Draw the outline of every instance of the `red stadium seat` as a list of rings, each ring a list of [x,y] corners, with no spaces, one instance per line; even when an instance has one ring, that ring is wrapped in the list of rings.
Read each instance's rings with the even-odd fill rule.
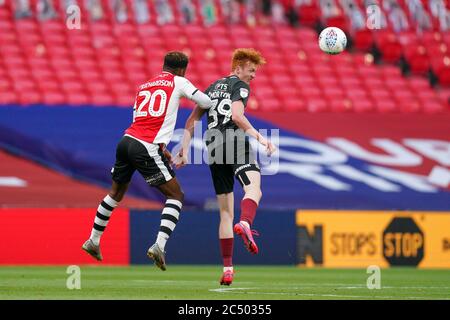
[[[343,88],[347,90],[356,89],[363,89],[363,87],[364,87],[360,78],[356,76],[352,76],[354,77],[346,77],[340,78],[340,83]]]
[[[317,46],[317,32],[311,27],[321,20],[321,12],[316,2],[301,6],[299,11],[301,27],[259,25],[253,28],[243,24],[225,25],[219,7],[218,24],[208,27],[203,27],[198,10],[198,23],[182,25],[178,22],[162,26],[156,25],[154,4],[150,4],[151,22],[142,25],[136,24],[130,10],[129,21],[122,24],[116,22],[109,0],[103,0],[105,18],[101,21],[84,21],[82,30],[67,30],[63,18],[43,22],[36,19],[13,19],[9,3],[0,8],[0,103],[15,102],[25,104],[40,102],[52,104],[64,103],[130,106],[133,102],[136,86],[161,70],[161,65],[167,50],[182,50],[190,56],[190,62],[187,77],[199,87],[203,89],[219,77],[229,74],[232,50],[237,47],[253,47],[261,51],[268,62],[258,73],[252,84],[252,110],[258,111],[273,110],[291,112],[301,111],[310,112],[436,112],[447,111],[449,103],[445,89],[450,87],[450,36],[444,32],[426,31],[420,36],[414,31],[394,33],[390,28],[376,31],[366,29],[350,34],[356,51],[348,51],[336,56],[325,55]],[[398,66],[388,64],[398,62],[403,55],[413,74],[422,75],[405,78]],[[347,30],[350,25],[347,17],[343,15],[324,22]],[[432,89],[425,77],[431,69],[438,80],[438,85],[444,93]],[[374,65],[374,57],[367,53],[372,47],[375,43],[382,55],[383,64]],[[26,98],[17,88],[27,88],[34,92]],[[57,11],[64,15],[62,4],[55,1]],[[83,1],[79,1],[83,14],[88,15]],[[179,10],[174,10],[176,19],[180,18]],[[405,2],[401,1],[401,7],[408,11]],[[127,5],[134,6],[134,1],[126,0]],[[170,5],[177,5],[177,1],[170,0]],[[363,2],[357,1],[362,9]],[[32,0],[33,9],[37,3]]]
[[[13,44],[5,44],[1,46],[0,47],[0,53],[5,57],[10,58],[20,56],[22,56],[23,53],[22,50],[19,45],[15,44],[11,43]]]
[[[364,83],[367,90],[370,91],[374,88],[375,89],[382,89],[386,86],[384,81],[380,78],[374,77],[363,77],[362,80]]]
[[[430,88],[430,83],[425,79],[421,77],[411,77],[408,81],[409,86],[413,91],[417,91],[426,90]]]
[[[225,38],[227,37],[229,33],[229,29],[221,25],[213,25],[203,30],[207,33],[208,33],[211,38],[216,38],[214,37],[221,38]],[[191,34],[191,33],[186,30],[186,34]]]
[[[83,92],[85,89],[85,87],[83,83],[78,81],[64,81],[61,83],[61,87],[66,93],[79,92]]]
[[[115,104],[122,107],[130,108],[132,107],[134,103],[135,97],[133,94],[129,93],[126,95],[115,95]]]
[[[370,96],[374,99],[379,99],[390,100],[393,95],[390,91],[382,87],[371,87],[368,91]]]
[[[0,92],[5,92],[11,89],[12,87],[11,82],[6,78],[4,78],[0,76]]]
[[[414,92],[419,99],[423,100],[427,100],[429,101],[438,99],[438,96],[435,90],[434,90],[430,87],[426,88],[424,88],[418,91],[416,91]]]
[[[20,104],[26,105],[33,104],[37,104],[41,102],[42,100],[41,94],[38,92],[30,90],[24,93],[23,91],[20,91],[18,95],[18,100]]]
[[[366,65],[362,64],[364,65],[358,65],[354,66],[354,68],[358,75],[364,80],[374,79],[376,80],[381,79],[382,75],[382,74],[379,69],[380,68],[377,68],[372,65]]]
[[[53,80],[56,77],[54,72],[51,68],[47,67],[43,67],[45,68],[32,68],[31,70],[34,78],[38,80],[37,82],[43,81],[49,79]]]
[[[381,113],[390,113],[398,111],[398,104],[390,99],[376,99],[375,102],[375,106],[377,111]]]
[[[231,41],[227,38],[223,37],[223,38],[216,37],[212,37],[210,41],[208,38],[203,38],[206,44],[207,47],[209,43],[217,50],[230,50],[231,52],[232,45]],[[195,39],[196,46],[197,46],[197,39]],[[193,43],[195,42],[190,42]]]
[[[63,33],[51,33],[49,32],[48,34],[47,32],[43,38],[45,43],[49,46],[63,46],[66,44],[67,40],[66,35]]]
[[[347,98],[343,97],[339,97],[335,98],[328,98],[328,102],[330,109],[332,112],[341,113],[353,111],[353,104],[351,100]]]
[[[423,44],[427,46],[431,44],[439,44],[443,43],[444,39],[441,33],[440,32],[432,31],[424,31],[421,37]]]
[[[406,51],[411,48],[415,47],[422,44],[421,38],[420,40],[415,32],[413,31],[403,31],[398,34],[398,38],[400,43],[404,49]]]
[[[276,91],[279,96],[285,98],[292,98],[297,99],[299,96],[299,89],[291,86],[278,86],[277,88],[276,86]]]
[[[264,99],[272,97],[276,96],[275,95],[275,90],[273,86],[268,84],[261,84],[254,90],[252,90],[252,94],[253,94],[259,98]]]
[[[41,31],[47,35],[51,34],[52,35],[58,34],[60,33],[64,33],[67,27],[65,23],[61,21],[53,20],[49,20],[45,21],[41,21],[39,24]]]
[[[44,92],[43,95],[43,102],[46,104],[53,105],[58,104],[62,104],[66,102],[67,102],[66,96],[60,92],[58,91],[54,91],[52,92]]]
[[[46,69],[50,68],[50,64],[47,58],[43,57],[28,57],[27,61],[30,66],[30,67],[35,68],[46,68]]]
[[[62,69],[56,70],[56,77],[62,82],[78,82],[80,81],[79,76],[79,74],[77,70],[73,68],[69,69]]]
[[[305,101],[303,99],[297,98],[290,98],[290,97],[283,100],[282,107],[283,111],[287,111],[290,112],[295,111],[293,112],[300,111],[305,111],[306,109]]]
[[[419,112],[422,110],[422,106],[420,102],[415,97],[411,96],[396,96],[396,101],[398,104],[398,108],[400,112],[407,113],[414,113]]]
[[[49,59],[53,60],[57,65],[58,63],[58,67],[62,67],[65,65],[72,65],[74,64],[73,57],[71,54],[69,49],[65,47],[56,47],[51,49],[50,49],[46,52],[48,52]],[[65,59],[65,62],[61,61]]]
[[[282,107],[282,102],[278,99],[271,97],[263,100],[259,99],[258,100],[258,109],[262,111],[279,111]]]
[[[448,110],[450,106],[450,88],[441,88],[437,93],[441,102],[445,104],[444,105],[448,106],[447,107]]]
[[[115,102],[114,97],[110,95],[112,94],[106,93],[100,93],[96,92],[95,94],[92,94],[91,98],[93,103],[96,105],[105,106],[109,105],[113,105]]]
[[[373,45],[374,43],[372,30],[364,29],[356,32],[355,31],[354,40],[354,44],[357,49],[365,51],[369,51]]]
[[[316,25],[320,18],[320,10],[317,6],[317,4],[313,1],[312,0],[311,4],[306,5],[302,5],[299,10],[299,17],[300,21],[303,25],[314,26]]]
[[[79,92],[76,92],[72,93],[68,93],[67,96],[67,101],[70,103],[68,104],[81,105],[86,104],[90,101],[90,97],[87,94]]]
[[[305,87],[306,86],[310,87],[313,86],[318,87],[319,85],[318,80],[316,77],[309,74],[302,74],[300,75],[295,75],[295,77],[293,83],[300,88],[300,89]]]
[[[371,112],[375,110],[375,104],[372,100],[365,98],[366,99],[356,100],[352,100],[353,110],[358,113],[366,113]]]
[[[239,48],[250,48],[255,47],[255,42],[252,38],[246,37],[242,37],[242,38],[235,35],[232,35],[231,41],[234,47]]]
[[[2,104],[11,104],[19,102],[17,96],[14,91],[0,91],[0,108]]]
[[[329,106],[327,100],[320,98],[311,98],[306,101],[306,107],[309,112],[313,113],[317,113],[324,112],[328,110],[329,110]]]
[[[334,88],[339,87],[339,85],[338,78],[335,76],[329,76],[325,77],[319,77],[318,76],[317,81],[322,88]]]
[[[0,31],[1,33],[6,32],[4,33],[10,32],[14,32],[14,24],[8,20],[6,19],[0,19]]]
[[[423,108],[424,112],[427,113],[431,114],[440,113],[446,110],[448,110],[448,108],[446,108],[444,104],[437,101],[430,101],[424,103]]]
[[[290,38],[286,38],[281,36],[277,34],[276,39],[273,43],[277,45],[282,49],[288,52],[296,52],[300,50],[301,48],[301,44],[297,39],[293,33]],[[281,37],[282,38],[279,38],[277,37]]]
[[[391,79],[386,79],[384,80],[386,87],[390,88],[392,91],[405,90],[409,90],[408,82],[403,78],[389,78]]]
[[[35,20],[31,19],[20,19],[15,21],[15,29],[19,32],[31,33],[38,32],[39,28],[39,25]]]
[[[323,87],[322,90],[324,97],[331,101],[334,99],[344,99],[346,95],[344,90],[341,88],[337,86],[330,86],[328,87]]]
[[[450,66],[446,66],[440,69],[439,69],[437,73],[439,81],[440,84],[445,87],[450,87]]]
[[[349,98],[353,101],[359,101],[366,100],[368,97],[367,91],[364,89],[350,89],[350,88],[346,90],[347,96]]]
[[[412,48],[405,52],[405,57],[410,66],[412,74],[424,75],[429,71],[430,67],[429,59],[425,48],[426,47],[420,46]]]
[[[377,46],[381,52],[383,57],[383,60],[390,63],[394,63],[399,61],[401,57],[402,53],[402,47],[399,42],[398,38],[396,36],[392,31],[386,30],[379,30],[374,33],[375,38],[375,42]]]
[[[2,45],[12,45],[16,44],[18,40],[16,34],[15,34],[12,32],[0,32],[0,42]]]
[[[11,13],[6,10],[0,10],[0,21],[5,21],[9,19],[10,19],[11,15]]]
[[[341,29],[346,33],[348,33],[349,29],[349,22],[346,16],[343,14],[337,16],[328,18],[325,22],[325,26],[327,27],[331,27],[331,26],[340,28]]]
[[[299,90],[299,95],[307,99],[319,99],[323,97],[323,93],[319,86],[310,86],[306,85],[302,87],[301,86],[301,90]]]
[[[61,89],[60,83],[56,80],[51,79],[47,80],[43,79],[39,81],[37,85],[42,92],[56,92]]]

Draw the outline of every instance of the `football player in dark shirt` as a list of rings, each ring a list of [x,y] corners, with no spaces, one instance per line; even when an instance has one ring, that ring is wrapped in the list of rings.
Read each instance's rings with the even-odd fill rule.
[[[206,135],[209,165],[220,211],[219,237],[224,267],[220,282],[223,286],[232,284],[234,274],[232,262],[233,246],[233,231],[241,236],[248,251],[254,254],[258,254],[258,248],[254,240],[253,235],[258,233],[251,229],[259,202],[262,196],[261,187],[261,175],[259,167],[248,139],[248,135],[254,138],[265,147],[268,154],[272,154],[276,149],[274,145],[260,134],[251,124],[244,114],[245,109],[250,93],[250,81],[254,79],[258,67],[266,63],[260,53],[252,49],[236,49],[233,54],[231,74],[212,83],[205,92],[212,101],[212,105],[208,112],[208,128]],[[200,120],[206,111],[197,106],[193,111],[187,121],[181,149],[174,161],[178,169],[187,163],[187,155],[191,138],[194,130],[195,122]],[[241,202],[241,211],[240,220],[233,228],[234,210],[234,198],[233,194],[234,176],[239,181],[244,190],[245,194]]]

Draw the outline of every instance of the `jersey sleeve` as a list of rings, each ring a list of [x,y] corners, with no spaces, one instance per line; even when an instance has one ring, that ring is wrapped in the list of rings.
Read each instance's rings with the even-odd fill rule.
[[[182,77],[178,77],[180,82],[180,90],[183,96],[193,101],[197,104],[202,108],[206,109],[210,108],[211,104],[212,103],[210,98],[205,94],[198,89],[187,79]]]
[[[243,101],[244,106],[246,106],[250,93],[250,87],[246,83],[242,81],[238,81],[238,82],[234,84],[233,89],[232,87],[231,98],[232,102],[233,102],[241,100]]]

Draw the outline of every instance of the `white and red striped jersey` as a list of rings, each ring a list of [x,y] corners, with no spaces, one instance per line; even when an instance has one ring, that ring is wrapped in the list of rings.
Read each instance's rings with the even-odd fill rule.
[[[170,141],[174,131],[180,99],[184,97],[194,101],[201,107],[206,109],[210,107],[211,101],[209,97],[195,87],[188,79],[163,71],[163,72],[140,86],[136,98],[133,110],[133,124],[124,132],[127,135],[143,141],[156,144],[163,143],[167,145]]]

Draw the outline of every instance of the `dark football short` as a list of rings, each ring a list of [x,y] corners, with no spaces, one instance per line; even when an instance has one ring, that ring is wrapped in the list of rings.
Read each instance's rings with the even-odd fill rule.
[[[256,171],[260,172],[260,169],[258,165],[253,151],[249,142],[246,140],[243,144],[234,146],[234,150],[227,150],[225,144],[215,150],[218,151],[209,156],[209,165],[216,194],[223,194],[233,192],[234,184],[234,176],[242,186],[246,185],[250,183],[245,173],[249,171]],[[217,153],[223,155],[223,159],[221,156],[217,157]]]
[[[112,179],[119,184],[124,184],[130,182],[132,176],[136,170],[140,173],[148,184],[152,186],[158,186],[171,180],[175,175],[175,174],[170,165],[168,160],[164,155],[161,148],[158,144],[144,143],[130,137],[124,136],[117,145],[116,154],[116,162],[111,172],[112,174]]]

